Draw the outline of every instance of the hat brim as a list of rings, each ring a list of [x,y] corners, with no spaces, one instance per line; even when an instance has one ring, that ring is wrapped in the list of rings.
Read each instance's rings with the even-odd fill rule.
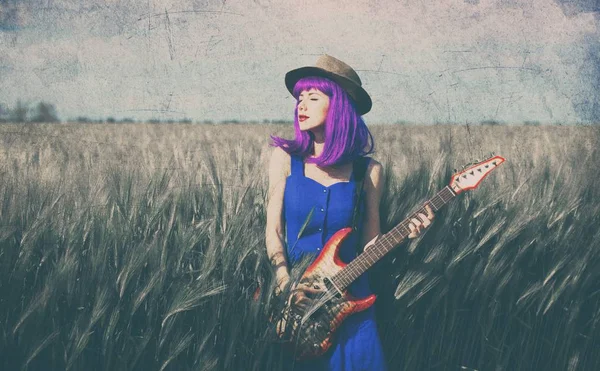
[[[362,87],[351,80],[318,67],[308,66],[289,71],[285,76],[285,83],[288,90],[292,95],[296,83],[302,78],[309,76],[317,76],[329,78],[339,84],[348,94],[353,100],[357,110],[360,115],[363,115],[370,111],[372,104],[370,96]]]

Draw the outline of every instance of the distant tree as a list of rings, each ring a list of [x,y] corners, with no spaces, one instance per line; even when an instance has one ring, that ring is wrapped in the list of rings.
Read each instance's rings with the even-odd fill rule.
[[[54,105],[47,103],[43,102],[39,102],[33,110],[31,121],[38,123],[55,122],[59,122]]]
[[[107,123],[114,123],[116,122],[115,118],[111,117],[108,117],[106,120]]]
[[[79,123],[89,123],[92,121],[87,117],[83,116],[79,116],[78,118],[77,116],[76,122]]]
[[[183,118],[179,120],[179,123],[187,124],[191,124],[192,122],[192,120],[188,118]]]
[[[524,124],[526,126],[539,126],[540,124],[540,122],[536,120],[532,121],[525,121]]]
[[[8,122],[10,114],[10,111],[2,104],[0,104],[0,122]]]
[[[11,112],[9,121],[17,123],[23,123],[27,122],[28,115],[29,111],[29,108],[19,100],[18,99],[16,106]]]
[[[485,120],[481,122],[482,125],[486,125],[493,126],[501,125],[501,123],[499,121],[495,120]]]
[[[271,120],[271,123],[274,124],[282,125],[285,124],[293,124],[293,121],[281,119],[277,119],[279,120]]]
[[[152,118],[148,120],[148,123],[153,124],[157,124],[161,123],[161,120],[156,118]]]

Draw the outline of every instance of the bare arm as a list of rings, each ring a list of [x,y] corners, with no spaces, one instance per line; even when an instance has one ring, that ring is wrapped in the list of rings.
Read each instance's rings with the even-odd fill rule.
[[[284,235],[285,223],[283,212],[283,201],[286,179],[290,171],[290,157],[286,152],[279,148],[275,148],[271,155],[268,172],[269,182],[269,186],[267,204],[267,217],[265,234],[267,255],[269,257],[275,273],[278,286],[281,290],[286,285],[289,280],[288,266],[285,251],[285,239]]]
[[[383,168],[381,164],[375,160],[371,160],[365,179],[364,188],[366,192],[366,212],[361,243],[365,250],[371,247],[377,240],[380,236],[380,221],[379,208],[383,189]],[[419,236],[423,230],[429,226],[434,218],[434,214],[430,206],[426,204],[425,208],[428,214],[418,214],[420,219],[411,219],[411,223],[409,223],[409,228],[411,232],[408,236],[410,238],[415,238]]]
[[[372,246],[380,235],[380,221],[379,208],[382,194],[383,180],[383,168],[381,164],[372,158],[371,160],[364,179],[364,187],[366,194],[365,203],[365,215],[361,242],[361,246],[364,246],[364,250]]]

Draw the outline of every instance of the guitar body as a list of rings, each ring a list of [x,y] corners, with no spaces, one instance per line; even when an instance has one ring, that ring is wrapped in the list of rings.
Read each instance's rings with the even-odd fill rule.
[[[313,300],[312,307],[302,314],[295,312],[289,303],[281,319],[275,321],[277,333],[281,337],[292,338],[290,344],[297,359],[307,359],[319,356],[326,352],[332,344],[332,340],[336,331],[345,318],[356,312],[362,311],[370,307],[375,301],[375,294],[361,299],[353,298],[346,290],[349,285],[402,241],[411,234],[410,223],[421,214],[427,213],[423,205],[414,213],[382,236],[372,245],[348,264],[344,263],[338,256],[343,241],[352,233],[352,228],[344,228],[335,233],[325,245],[322,251],[312,264],[307,268],[300,280],[299,285],[322,291],[321,295]],[[475,189],[490,172],[506,160],[500,156],[494,156],[484,161],[468,165],[460,172],[453,174],[449,185],[445,187],[426,203],[436,212],[457,195],[468,190]]]
[[[365,298],[358,299],[352,296],[345,290],[340,291],[326,278],[334,276],[343,270],[346,265],[339,257],[339,250],[343,242],[352,232],[352,228],[344,228],[335,233],[325,245],[318,257],[305,271],[300,280],[300,284],[317,289],[325,289],[325,300],[319,301],[319,306],[310,316],[310,320],[301,322],[301,316],[297,315],[291,319],[290,318],[279,320],[278,329],[291,331],[293,351],[297,359],[308,359],[320,356],[327,351],[332,344],[334,334],[344,320],[353,313],[365,310],[375,302],[376,296],[372,295]]]

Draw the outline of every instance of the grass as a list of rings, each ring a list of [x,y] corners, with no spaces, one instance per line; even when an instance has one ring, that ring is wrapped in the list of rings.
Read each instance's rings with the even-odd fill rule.
[[[0,127],[0,259],[0,365],[1,369],[188,370],[289,370],[289,360],[269,338],[267,317],[272,299],[267,288],[257,301],[252,300],[258,281],[264,289],[273,284],[264,244],[267,147],[268,134],[291,135],[291,129],[285,126],[135,125],[4,125]],[[376,305],[381,338],[390,369],[423,370],[593,370],[599,368],[600,274],[600,195],[597,163],[600,134],[597,127],[483,127],[447,126],[421,127],[373,126],[377,147],[374,157],[385,165],[386,182],[381,210],[383,232],[389,230],[448,181],[453,169],[493,151],[508,159],[474,191],[460,196],[437,214],[435,222],[423,237],[403,244],[373,268],[370,282],[379,296]]]

